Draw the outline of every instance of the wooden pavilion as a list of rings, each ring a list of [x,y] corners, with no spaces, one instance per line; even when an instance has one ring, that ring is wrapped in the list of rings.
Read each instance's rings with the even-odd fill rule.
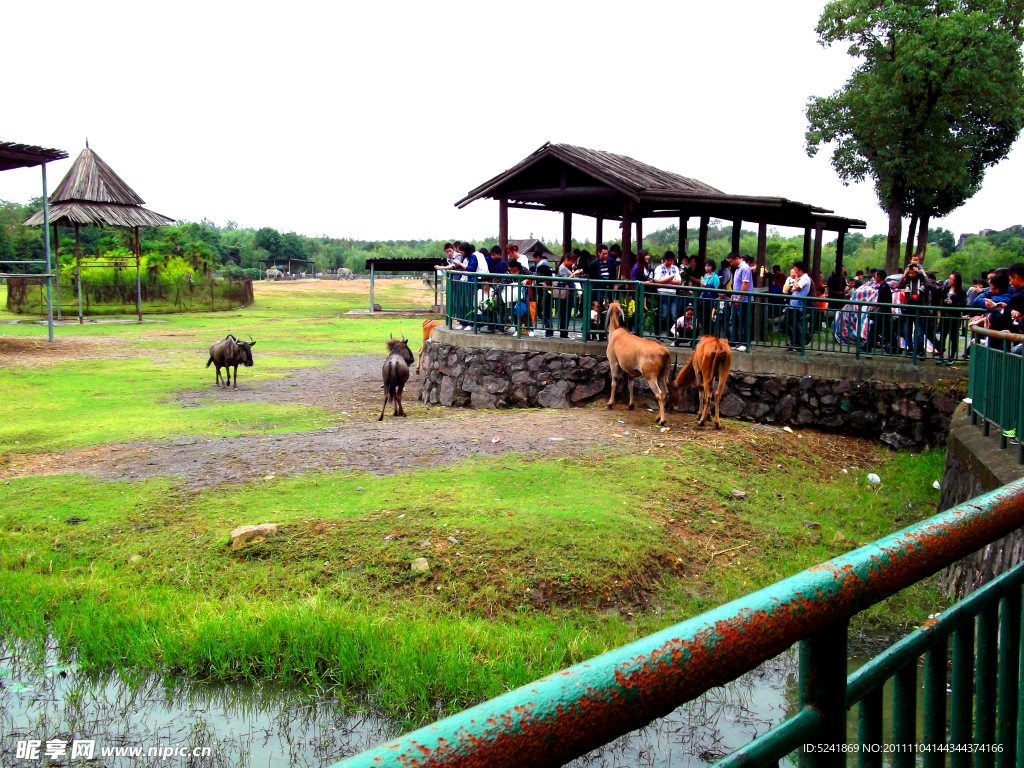
[[[8,142],[0,142],[0,171],[40,166],[42,174],[42,197],[43,201],[42,220],[48,224],[49,216],[46,176],[46,163],[67,158],[67,153],[62,150]],[[37,263],[45,265],[45,273],[34,277],[46,279],[47,296],[48,337],[51,343],[54,339],[52,304],[52,290],[53,276],[51,272],[49,230],[47,225],[44,229],[44,241],[45,259],[41,261],[14,261],[10,264],[32,265]],[[22,276],[21,273],[8,273],[3,267],[7,267],[7,262],[0,262],[0,277]]]
[[[142,321],[140,264],[141,260],[139,228],[145,226],[155,227],[173,224],[174,219],[143,208],[144,202],[85,142],[86,146],[50,198],[49,224],[53,224],[56,248],[55,252],[59,253],[59,242],[56,238],[58,226],[73,227],[75,232],[76,272],[79,322],[84,322],[82,313],[81,276],[82,261],[79,231],[80,226],[110,226],[134,229],[134,242],[138,320]],[[38,212],[27,219],[25,225],[38,226],[48,224]],[[90,261],[86,266],[127,266],[119,261]]]
[[[603,240],[603,222],[609,220],[622,222],[622,275],[628,277],[633,264],[632,234],[635,224],[636,250],[642,247],[644,219],[666,218],[678,220],[680,236],[680,252],[686,253],[685,240],[689,218],[699,218],[698,257],[706,257],[708,225],[712,217],[732,222],[732,250],[738,252],[742,222],[758,223],[757,268],[765,267],[768,225],[803,228],[804,232],[804,260],[811,263],[814,279],[820,279],[823,232],[837,232],[837,271],[842,265],[845,232],[866,227],[865,221],[836,216],[831,210],[782,198],[730,195],[695,179],[659,169],[626,156],[564,144],[545,144],[518,164],[477,187],[455,204],[459,209],[482,197],[499,200],[499,242],[504,249],[508,243],[508,208],[560,212],[563,216],[563,252],[571,250],[573,213],[597,219],[597,242]]]

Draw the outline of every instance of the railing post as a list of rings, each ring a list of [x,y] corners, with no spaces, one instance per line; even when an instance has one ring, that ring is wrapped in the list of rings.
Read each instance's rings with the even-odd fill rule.
[[[992,356],[990,347],[979,345],[977,347],[985,349],[984,362],[985,374],[983,383],[982,406],[982,432],[983,436],[988,436],[990,429],[990,403],[989,392],[991,388],[991,378],[992,374],[991,363]]]
[[[582,319],[583,338],[584,342],[589,341],[591,330],[591,308],[592,304],[590,279],[583,279],[583,291],[581,311]]]
[[[986,746],[986,750],[975,753],[975,768],[986,768],[994,764],[994,753],[989,750],[995,739],[998,647],[998,605],[994,605],[981,612],[978,616],[975,687],[976,691],[975,730],[974,744]]]
[[[859,703],[858,718],[858,740],[860,747],[858,763],[859,768],[880,768],[883,764],[883,755],[878,746],[883,743],[883,686],[878,686],[865,696]],[[943,695],[946,693],[943,687]],[[945,725],[943,721],[943,730]]]
[[[814,738],[814,744],[846,744],[846,738],[847,621],[843,620],[826,625],[799,643],[799,708],[813,708],[821,714],[823,721],[820,731]],[[801,748],[799,763],[800,768],[828,768],[834,766],[845,766],[845,753],[841,751],[821,752]]]

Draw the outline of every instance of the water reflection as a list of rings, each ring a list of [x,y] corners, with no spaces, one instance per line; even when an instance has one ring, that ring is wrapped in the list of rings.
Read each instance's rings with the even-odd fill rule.
[[[292,687],[235,683],[211,685],[147,678],[129,680],[121,676],[91,677],[61,662],[55,650],[32,662],[25,654],[0,646],[0,765],[21,768],[68,764],[67,756],[49,760],[17,760],[17,742],[31,739],[68,741],[87,739],[96,740],[96,765],[112,768],[132,766],[233,766],[270,768],[326,766],[397,736],[402,731],[398,723],[363,709],[348,707],[331,691],[310,692]],[[710,691],[649,726],[626,735],[568,764],[574,768],[633,766],[687,768],[711,764],[796,713],[798,656],[793,648],[728,685]],[[879,649],[860,649],[848,664],[851,673]],[[891,733],[891,684],[885,692],[885,734]],[[165,757],[148,752],[150,748],[177,747],[180,753]],[[848,735],[856,740],[856,707],[850,713]],[[142,748],[140,756],[108,754],[117,749]],[[208,748],[207,756],[190,756],[194,748]],[[924,713],[919,689],[918,720]]]

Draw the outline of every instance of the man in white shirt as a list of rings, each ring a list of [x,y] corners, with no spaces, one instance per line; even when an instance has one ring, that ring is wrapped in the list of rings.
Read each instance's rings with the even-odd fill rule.
[[[747,336],[749,331],[749,312],[752,295],[746,295],[753,291],[753,280],[751,268],[738,253],[733,252],[727,256],[732,270],[732,289],[738,293],[733,294],[731,301],[729,333],[729,340],[738,351],[746,351]]]
[[[791,298],[789,302],[787,323],[788,351],[795,352],[806,346],[810,341],[810,335],[807,331],[805,319],[805,299],[800,297],[805,297],[809,295],[812,285],[810,276],[806,274],[806,266],[804,262],[799,261],[794,264],[791,274],[792,283],[788,280],[783,289],[784,293],[797,298]]]
[[[675,254],[671,251],[666,251],[662,258],[662,262],[656,268],[652,277],[652,283],[658,285],[657,291],[659,295],[659,313],[660,317],[659,331],[666,336],[675,323],[679,314],[680,298],[675,287],[681,284],[681,272],[675,264]],[[646,257],[648,253],[647,249],[640,249],[637,257]]]

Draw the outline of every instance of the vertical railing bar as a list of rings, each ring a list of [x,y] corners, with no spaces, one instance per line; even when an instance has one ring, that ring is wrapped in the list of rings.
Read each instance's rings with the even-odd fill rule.
[[[926,652],[924,667],[924,727],[922,739],[926,749],[923,755],[923,768],[943,768],[945,761],[945,754],[941,748],[946,742],[946,714],[948,637],[943,637]]]
[[[840,620],[824,626],[799,643],[799,701],[801,709],[812,708],[820,712],[823,722],[816,743],[834,745],[838,748],[831,751],[805,750],[801,748],[799,759],[799,768],[830,768],[834,766],[845,766],[845,754],[840,747],[846,743],[846,720],[847,638],[848,620]]]
[[[995,742],[995,722],[997,685],[998,641],[998,604],[982,611],[978,616],[975,673],[975,727],[974,744],[989,747]],[[994,764],[994,753],[988,750],[979,750],[975,755],[975,768],[986,768]]]
[[[859,751],[858,764],[859,768],[881,768],[883,761],[883,755],[879,746],[883,743],[883,686],[879,685],[860,700],[858,711],[858,733]]]
[[[949,743],[951,747],[968,745],[972,743],[972,717],[974,642],[974,621],[963,625],[953,633],[952,671],[951,688],[952,693]],[[969,768],[971,761],[971,753],[967,751],[950,751],[950,768]]]
[[[999,619],[999,658],[998,681],[997,722],[996,740],[1002,747],[1002,751],[996,754],[996,767],[1001,768],[1010,768],[1016,756],[1017,723],[1018,715],[1018,679],[1019,671],[1021,594],[1019,588],[1001,599]]]
[[[892,741],[895,746],[892,764],[894,768],[912,768],[915,763],[915,755],[913,749],[916,742],[917,659],[907,664],[893,676],[893,736]]]

